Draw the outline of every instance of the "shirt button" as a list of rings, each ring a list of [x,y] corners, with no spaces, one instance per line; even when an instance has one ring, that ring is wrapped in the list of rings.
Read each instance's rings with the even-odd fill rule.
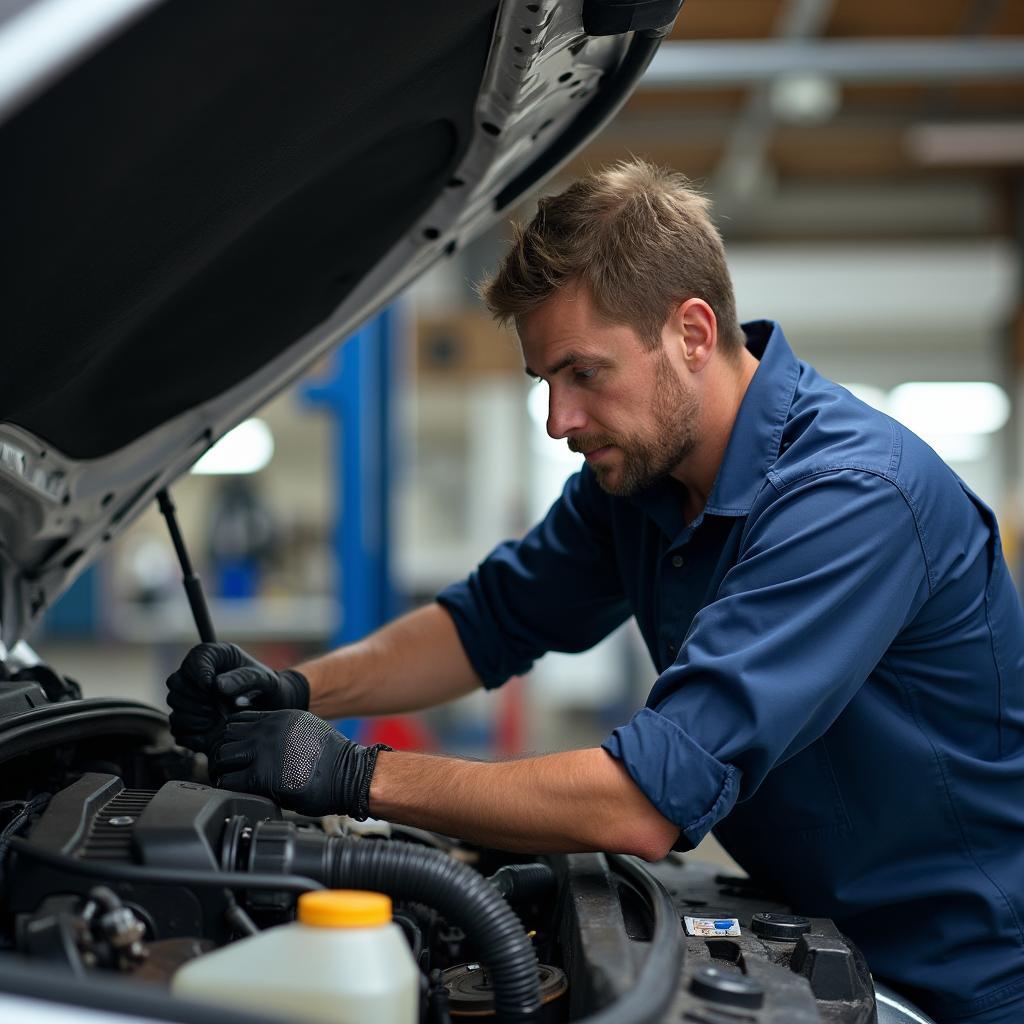
[[[677,645],[669,643],[667,647],[668,653],[673,659],[678,651]]]
[[[684,563],[684,559],[680,555],[676,555],[672,557],[671,563],[673,567],[678,569],[682,567]]]

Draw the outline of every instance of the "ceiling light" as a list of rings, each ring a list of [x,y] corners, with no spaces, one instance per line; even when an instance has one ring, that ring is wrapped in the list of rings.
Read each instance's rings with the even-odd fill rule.
[[[837,112],[841,103],[841,91],[835,80],[820,74],[790,74],[781,76],[771,83],[769,94],[771,110],[780,121],[799,123],[822,123],[832,118]]]
[[[243,422],[229,432],[204,454],[192,468],[192,473],[207,475],[248,474],[259,472],[270,462],[274,452],[274,441],[270,428],[262,419],[252,418]]]
[[[855,383],[842,385],[863,402],[901,422],[930,445],[943,460],[953,463],[976,462],[988,456],[991,448],[990,435],[1004,425],[1009,414],[1009,399],[999,386],[990,382],[912,382],[899,386],[889,393],[878,387]]]
[[[889,410],[891,415],[927,440],[930,434],[987,434],[999,430],[1009,418],[1010,403],[1006,393],[997,384],[985,381],[961,382],[909,382],[896,387],[889,395]]]

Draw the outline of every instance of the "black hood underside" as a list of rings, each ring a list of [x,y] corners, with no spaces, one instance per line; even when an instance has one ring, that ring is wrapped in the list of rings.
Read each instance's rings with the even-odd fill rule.
[[[146,507],[222,436],[290,383],[440,258],[465,245],[554,172],[614,116],[642,74],[679,7],[679,0],[457,0],[448,4],[353,5],[322,0],[219,0],[215,2],[22,0],[14,13],[0,1],[0,193],[3,197],[0,326],[0,654],[25,639],[53,601]]]
[[[441,5],[360,5],[311,0],[285,6],[274,0],[163,4],[0,128],[0,194],[14,198],[3,228],[1,335],[5,340],[0,419],[24,428],[74,458],[90,459],[115,451],[160,424],[237,384],[326,317],[443,190],[469,143],[476,97],[488,54],[496,4],[487,0],[459,0]]]

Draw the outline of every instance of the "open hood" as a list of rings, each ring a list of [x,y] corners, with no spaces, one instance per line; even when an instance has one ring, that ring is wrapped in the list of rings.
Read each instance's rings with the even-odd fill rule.
[[[536,3],[454,0],[445,4],[340,4],[332,0],[227,0],[198,4],[136,0],[15,2],[0,4],[0,220],[3,224],[0,403],[0,640],[7,649],[22,639],[73,578],[166,486],[185,472],[215,441],[288,384],[437,259],[464,244],[558,167],[615,113],[645,68],[682,1],[542,0]]]

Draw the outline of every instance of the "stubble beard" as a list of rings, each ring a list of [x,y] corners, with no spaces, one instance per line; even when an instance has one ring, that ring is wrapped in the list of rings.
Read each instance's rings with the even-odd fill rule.
[[[694,451],[698,443],[697,424],[699,420],[700,398],[681,384],[663,351],[655,355],[657,361],[650,407],[656,426],[655,436],[647,437],[637,434],[623,435],[618,437],[576,438],[574,450],[593,450],[598,447],[613,446],[619,450],[618,468],[598,462],[593,467],[597,483],[607,494],[618,497],[629,497],[647,488],[668,474]]]

